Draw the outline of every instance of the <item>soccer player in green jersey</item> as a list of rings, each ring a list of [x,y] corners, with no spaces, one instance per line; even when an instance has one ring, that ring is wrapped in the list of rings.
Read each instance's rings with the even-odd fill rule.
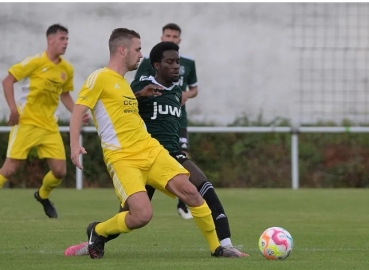
[[[180,61],[178,85],[183,92],[182,95],[182,100],[180,124],[180,135],[179,140],[180,144],[180,148],[188,157],[189,145],[187,126],[188,124],[186,108],[185,104],[188,99],[196,97],[198,91],[196,69],[194,60],[186,56],[180,55]],[[169,42],[173,42],[178,45],[181,43],[181,28],[176,24],[170,23],[163,26],[161,41]],[[155,76],[155,70],[152,66],[148,57],[144,57],[136,73],[135,78],[136,80],[143,76]],[[185,203],[178,199],[177,210],[180,216],[185,219],[189,219],[193,217],[188,210]]]
[[[216,228],[216,232],[221,245],[229,256],[234,257],[246,257],[248,255],[240,251],[233,246],[230,238],[231,236],[228,220],[223,207],[212,185],[207,179],[203,172],[190,160],[186,156],[180,149],[179,140],[179,136],[182,92],[180,88],[176,83],[179,76],[179,63],[178,46],[171,42],[161,42],[152,49],[150,55],[150,60],[157,73],[155,77],[151,76],[148,77],[144,76],[132,82],[131,87],[135,93],[138,100],[138,106],[140,115],[144,121],[148,131],[153,138],[157,139],[182,166],[190,172],[190,181],[194,184],[212,212],[212,216]],[[65,252],[65,256],[87,255],[87,243],[83,243],[75,246],[68,247]],[[152,97],[141,97],[140,93],[142,89],[152,85],[157,85],[161,95]],[[155,189],[150,186],[145,186],[150,200],[154,193]],[[107,241],[116,238],[119,234],[108,236]],[[126,204],[125,207],[120,209],[120,212],[129,210]]]

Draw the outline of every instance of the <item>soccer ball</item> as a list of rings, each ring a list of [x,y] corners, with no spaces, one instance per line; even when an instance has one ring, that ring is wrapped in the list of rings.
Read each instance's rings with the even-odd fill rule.
[[[280,227],[272,227],[265,230],[261,235],[259,239],[259,248],[262,254],[266,259],[271,260],[282,260],[287,258],[290,254],[292,250],[293,246],[293,240],[291,234],[286,230]]]

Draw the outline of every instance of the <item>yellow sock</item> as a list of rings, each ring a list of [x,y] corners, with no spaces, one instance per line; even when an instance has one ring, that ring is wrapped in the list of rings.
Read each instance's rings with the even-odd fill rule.
[[[213,253],[220,244],[216,233],[215,228],[214,222],[211,215],[211,211],[205,201],[201,206],[195,207],[188,207],[192,215],[195,222],[201,231],[205,238],[208,243],[211,252]]]
[[[126,216],[128,213],[128,211],[124,211],[115,215],[114,217],[104,222],[102,222],[96,225],[95,230],[97,234],[106,237],[109,235],[111,235],[131,232],[132,230],[127,227],[125,221]]]
[[[0,188],[4,187],[3,186],[7,181],[7,179],[3,176],[0,174]]]
[[[60,179],[55,178],[55,177],[50,170],[44,177],[43,179],[43,183],[39,190],[39,194],[40,198],[44,199],[48,198],[50,193],[56,186],[60,185],[60,184],[62,180]]]

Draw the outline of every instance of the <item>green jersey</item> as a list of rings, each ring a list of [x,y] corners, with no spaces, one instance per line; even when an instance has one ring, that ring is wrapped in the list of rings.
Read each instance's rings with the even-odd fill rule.
[[[197,78],[195,64],[194,60],[184,56],[180,56],[180,66],[179,73],[180,75],[178,85],[182,91],[187,91],[187,86],[192,87],[197,85]],[[135,75],[135,79],[139,79],[142,76],[156,76],[155,71],[151,65],[149,58],[144,57]],[[186,109],[184,104],[182,107],[182,116],[180,120],[181,128],[187,128],[187,114]]]
[[[160,91],[163,95],[154,97],[146,97],[138,98],[138,107],[140,115],[144,121],[148,131],[152,137],[156,139],[171,153],[179,151],[180,120],[181,114],[181,105],[182,91],[177,85],[173,84],[172,86]],[[135,80],[131,83],[131,87],[134,92],[137,92],[141,90],[146,86],[150,84],[160,84],[156,82],[155,78],[151,76],[143,76],[140,78]]]

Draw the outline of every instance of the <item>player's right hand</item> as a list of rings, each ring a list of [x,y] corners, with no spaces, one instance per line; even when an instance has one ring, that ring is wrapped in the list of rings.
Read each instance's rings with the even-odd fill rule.
[[[8,125],[13,126],[18,124],[19,122],[19,118],[20,116],[18,110],[14,110],[10,112],[9,118]]]
[[[140,91],[140,96],[150,97],[151,96],[158,96],[163,95],[158,91],[163,90],[163,87],[162,87],[158,85],[152,84],[150,84],[146,86]]]
[[[80,162],[79,156],[82,154],[86,154],[87,152],[84,147],[80,146],[81,145],[77,145],[75,146],[71,146],[71,159],[73,164],[81,170],[83,170],[83,167]]]

